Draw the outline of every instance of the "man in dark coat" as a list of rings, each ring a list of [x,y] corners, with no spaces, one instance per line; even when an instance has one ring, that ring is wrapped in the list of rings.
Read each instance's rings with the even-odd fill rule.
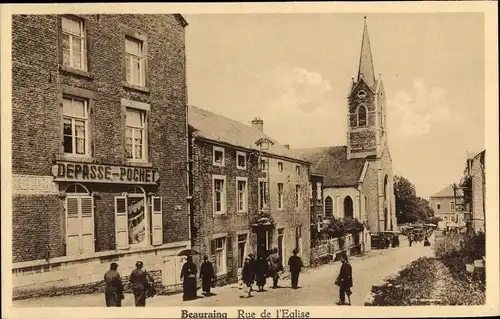
[[[129,280],[132,284],[132,288],[134,296],[135,302],[135,307],[145,307],[147,295],[147,291],[149,287],[151,279],[145,270],[143,270],[143,262],[139,260],[136,264],[136,269],[132,271],[131,276],[130,274]]]
[[[205,295],[208,296],[210,295],[211,285],[214,278],[215,273],[214,272],[214,268],[212,264],[209,260],[207,255],[203,257],[204,261],[201,266],[200,269],[200,278],[202,281],[202,290]]]
[[[350,295],[352,294],[351,289],[353,285],[352,272],[352,267],[348,261],[347,255],[343,254],[341,258],[342,265],[338,276],[336,282],[339,287],[339,298],[340,300],[338,304],[341,305],[345,305],[345,294],[347,294],[349,299],[349,306],[350,304]]]
[[[245,286],[245,290],[249,296],[247,297],[251,297],[252,287],[255,280],[255,275],[254,262],[253,264],[252,259],[249,255],[249,257],[246,257],[242,271],[242,277],[243,283]]]
[[[121,307],[122,299],[124,298],[123,291],[123,286],[121,278],[117,271],[118,265],[117,263],[111,263],[110,270],[106,272],[104,276],[104,280],[106,285],[105,292],[106,307]]]
[[[303,264],[302,259],[297,255],[298,251],[296,247],[293,251],[293,255],[289,258],[288,264],[290,268],[291,278],[291,285],[293,289],[297,289],[298,287],[298,283],[299,273],[300,273],[303,266]]]

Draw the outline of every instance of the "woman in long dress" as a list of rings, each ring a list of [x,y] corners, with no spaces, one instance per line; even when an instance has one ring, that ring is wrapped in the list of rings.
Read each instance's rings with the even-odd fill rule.
[[[260,253],[257,259],[256,264],[256,282],[258,289],[259,292],[264,291],[264,287],[266,284],[266,280],[268,272],[268,263],[266,259],[262,253]]]
[[[197,291],[197,284],[196,280],[197,268],[193,260],[192,256],[187,256],[187,260],[184,264],[182,268],[180,277],[183,282],[183,299],[184,301],[196,299]]]
[[[254,265],[251,261],[251,257],[247,257],[244,264],[242,274],[242,278],[244,285],[245,292],[246,292],[248,297],[251,297],[252,287],[255,280],[255,274]]]
[[[123,286],[121,278],[117,270],[119,264],[115,263],[111,263],[110,270],[106,272],[104,276],[104,280],[106,285],[105,291],[105,295],[106,307],[121,307],[123,297]]]

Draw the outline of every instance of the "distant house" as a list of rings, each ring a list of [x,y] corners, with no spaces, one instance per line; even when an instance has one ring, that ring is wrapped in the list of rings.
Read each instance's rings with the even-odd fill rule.
[[[485,177],[485,149],[483,151],[477,154],[470,154],[466,162],[466,167],[464,171],[464,175],[461,180],[460,185],[464,192],[466,211],[470,216],[470,225],[474,231],[484,231],[485,227],[485,196],[486,192]]]
[[[250,126],[193,106],[189,106],[188,113],[189,122],[190,180],[192,187],[192,237],[194,249],[211,257],[219,281],[232,282],[236,277],[236,270],[242,267],[245,255],[263,253],[275,246],[284,260],[290,256],[293,249],[297,247],[305,263],[309,263],[310,237],[310,208],[308,195],[309,175],[309,163],[296,157],[286,146],[280,144],[263,132],[263,120],[255,118]],[[269,145],[258,146],[259,142],[269,141]]]
[[[438,192],[430,196],[430,204],[435,216],[441,218],[446,226],[465,226],[464,212],[462,206],[463,208],[463,192],[459,189],[454,190],[452,183]]]

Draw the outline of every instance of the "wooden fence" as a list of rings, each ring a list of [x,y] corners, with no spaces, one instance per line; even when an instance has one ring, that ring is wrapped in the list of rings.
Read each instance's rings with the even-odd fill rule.
[[[360,233],[350,234],[342,237],[323,240],[318,241],[311,249],[311,265],[316,266],[330,262],[330,261],[338,259],[343,254],[352,255],[359,254],[364,252],[364,232],[358,232]]]

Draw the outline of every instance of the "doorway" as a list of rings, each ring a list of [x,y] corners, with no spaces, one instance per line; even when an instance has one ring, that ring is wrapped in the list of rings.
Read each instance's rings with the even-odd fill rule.
[[[258,251],[264,253],[266,257],[267,256],[267,252],[271,249],[272,241],[272,231],[270,230],[264,229],[260,229],[258,230],[257,231],[257,243]]]
[[[353,202],[351,197],[350,196],[346,196],[344,200],[344,217],[349,218],[353,218]]]

